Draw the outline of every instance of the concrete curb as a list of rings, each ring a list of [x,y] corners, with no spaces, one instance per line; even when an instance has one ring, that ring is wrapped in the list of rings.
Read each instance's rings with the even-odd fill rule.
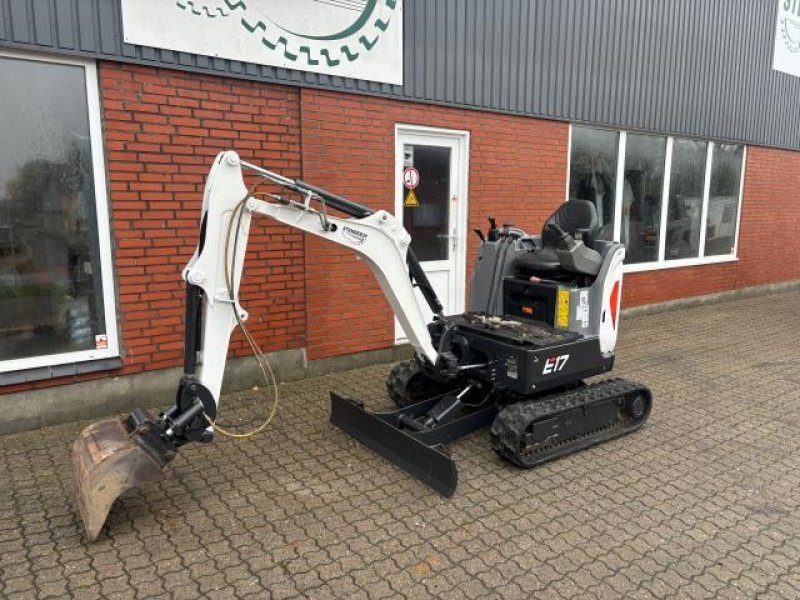
[[[3,410],[0,414],[0,434],[12,433],[79,420],[103,417],[129,411],[137,407],[166,406],[171,403],[182,371],[179,367],[122,376],[111,377],[66,385],[2,395]],[[395,361],[411,356],[413,352],[408,344],[392,348],[370,351],[311,361],[307,361],[305,349],[294,349],[268,353],[267,357],[279,381],[286,382],[369,365]],[[222,393],[239,391],[263,384],[261,372],[252,356],[228,360]]]

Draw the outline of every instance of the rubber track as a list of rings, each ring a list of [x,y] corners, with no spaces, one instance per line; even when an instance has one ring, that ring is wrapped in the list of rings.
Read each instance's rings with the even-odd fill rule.
[[[652,401],[649,389],[637,383],[617,378],[613,378],[568,391],[545,395],[534,399],[511,404],[499,412],[491,428],[491,444],[494,450],[505,459],[524,468],[531,468],[548,461],[627,434],[639,429],[646,421],[650,411]],[[531,429],[533,423],[582,406],[601,403],[614,400],[620,407],[618,421],[611,425],[567,440],[563,440],[550,445],[524,448],[524,437]],[[647,403],[642,417],[635,421],[624,408],[627,400],[638,394],[643,394]]]

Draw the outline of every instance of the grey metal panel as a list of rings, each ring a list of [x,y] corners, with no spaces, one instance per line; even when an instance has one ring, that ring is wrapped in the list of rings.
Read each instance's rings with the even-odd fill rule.
[[[767,0],[404,0],[404,86],[397,86],[322,75],[124,44],[122,38],[120,0],[0,0],[0,45],[65,52],[293,85],[308,86],[610,126],[800,149],[800,79],[770,70],[777,3]]]

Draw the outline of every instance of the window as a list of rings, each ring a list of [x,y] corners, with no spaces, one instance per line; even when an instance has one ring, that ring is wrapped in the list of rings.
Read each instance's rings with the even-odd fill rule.
[[[622,195],[622,215],[620,240],[627,246],[626,263],[640,263],[658,260],[660,229],[660,221],[666,147],[666,138],[644,135],[631,134],[627,136],[623,190]]]
[[[675,139],[672,146],[671,175],[670,179],[666,235],[665,259],[670,260],[699,257],[699,246],[702,208],[703,203],[707,142],[683,139]]]
[[[0,127],[4,141],[0,148],[0,372],[116,356],[118,351],[103,166],[96,75],[93,63],[49,59],[0,53],[0,80],[5,84],[0,100]]]
[[[619,134],[613,131],[574,127],[572,131],[571,148],[571,166],[569,188],[569,197],[587,200],[593,202],[597,208],[598,216],[601,228],[600,238],[613,236],[617,162]]]
[[[743,150],[741,146],[728,144],[719,144],[714,146],[708,198],[708,208],[705,232],[705,251],[706,256],[719,255],[728,255],[734,251],[740,190]]]
[[[404,167],[416,167],[420,175],[419,184],[414,191],[419,198],[424,198],[425,202],[415,206],[403,206],[403,224],[412,238],[411,247],[419,261],[448,260],[450,251],[449,227],[450,197],[451,184],[450,179],[451,151],[449,147],[416,144],[404,144]],[[404,198],[407,192],[404,187],[401,192]]]
[[[615,239],[625,242],[627,270],[640,270],[735,260],[746,148],[741,145],[607,130],[573,125],[571,131],[568,199],[580,198],[592,201],[596,206],[601,228],[597,239]]]

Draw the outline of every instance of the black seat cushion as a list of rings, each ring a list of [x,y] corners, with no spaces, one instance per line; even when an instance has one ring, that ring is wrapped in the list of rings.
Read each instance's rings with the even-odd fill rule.
[[[587,247],[592,248],[598,228],[598,220],[595,206],[591,202],[580,199],[571,199],[559,207],[546,221],[542,231],[542,243],[540,249],[525,253],[514,259],[513,266],[519,274],[527,276],[534,275],[552,276],[561,273],[562,269],[556,252],[558,245],[558,234],[547,225],[554,223],[574,237],[578,230],[583,230],[583,241]]]
[[[554,248],[545,247],[540,250],[527,252],[515,258],[512,265],[520,275],[553,274],[561,271],[561,265]]]

